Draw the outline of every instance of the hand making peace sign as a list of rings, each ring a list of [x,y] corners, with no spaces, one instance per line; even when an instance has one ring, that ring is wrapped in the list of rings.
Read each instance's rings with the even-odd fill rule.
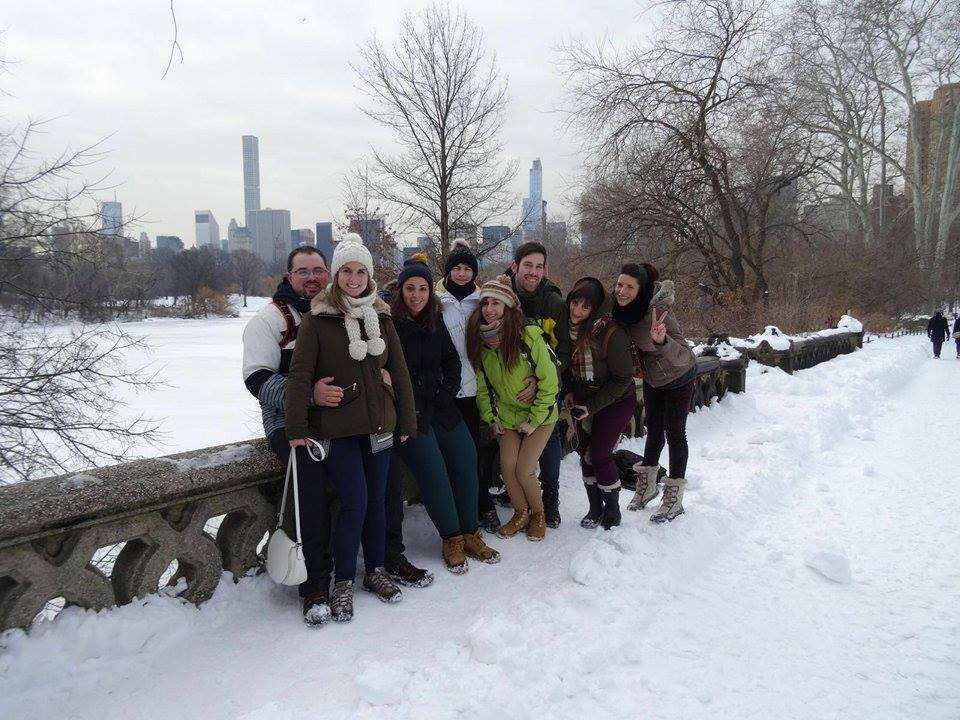
[[[666,337],[666,330],[665,319],[669,311],[664,310],[662,315],[658,315],[656,308],[653,308],[651,312],[652,318],[650,332],[653,342],[657,344],[664,344]]]

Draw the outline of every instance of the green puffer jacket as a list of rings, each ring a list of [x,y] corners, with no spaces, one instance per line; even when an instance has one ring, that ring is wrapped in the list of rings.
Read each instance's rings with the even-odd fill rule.
[[[533,362],[533,368],[526,355],[522,352],[519,362],[510,368],[506,368],[500,351],[482,347],[480,366],[477,370],[477,405],[483,420],[489,424],[498,422],[508,429],[515,429],[526,421],[535,427],[558,421],[559,374],[553,356],[547,346],[540,327],[532,324],[523,327],[523,338]],[[527,379],[533,374],[537,378],[537,393],[532,405],[519,402],[516,396],[524,389]]]

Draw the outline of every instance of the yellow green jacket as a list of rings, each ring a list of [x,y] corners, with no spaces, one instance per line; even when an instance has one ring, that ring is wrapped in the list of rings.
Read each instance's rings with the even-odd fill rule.
[[[514,429],[526,421],[535,427],[558,421],[559,375],[554,355],[548,347],[539,326],[530,324],[523,327],[523,341],[528,351],[521,354],[519,361],[512,368],[506,368],[500,351],[483,346],[481,350],[480,366],[477,370],[477,405],[483,420],[489,424],[500,422],[505,428]],[[537,393],[531,405],[517,401],[517,396],[525,387],[527,378],[535,376],[537,380]]]

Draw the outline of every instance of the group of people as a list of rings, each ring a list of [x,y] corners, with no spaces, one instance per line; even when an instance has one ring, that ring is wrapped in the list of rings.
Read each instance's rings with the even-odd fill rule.
[[[933,345],[934,358],[939,359],[944,342],[951,336],[950,326],[942,311],[938,310],[930,319],[927,325],[926,332]],[[952,335],[956,345],[956,357],[960,360],[960,313],[957,313],[953,324]]]
[[[269,446],[285,464],[294,451],[298,465],[301,533],[308,578],[299,588],[304,619],[310,625],[351,620],[358,551],[363,547],[363,588],[387,603],[401,600],[400,585],[422,587],[434,581],[431,573],[408,562],[403,542],[403,490],[401,461],[415,481],[423,504],[438,533],[444,566],[453,573],[466,573],[469,560],[496,564],[501,555],[484,541],[484,530],[505,539],[522,534],[535,542],[560,525],[559,475],[562,447],[560,412],[570,413],[588,506],[580,525],[608,529],[620,523],[620,480],[613,453],[637,406],[637,380],[641,377],[648,436],[629,510],[640,510],[659,497],[659,458],[666,443],[670,456],[660,506],[649,518],[658,523],[681,515],[688,453],[685,427],[696,380],[696,361],[671,310],[675,289],[649,264],[626,263],[610,291],[595,277],[580,278],[565,297],[547,277],[547,249],[535,241],[519,246],[507,273],[480,284],[478,260],[466,242],[455,241],[437,279],[423,255],[406,262],[389,292],[376,287],[372,255],[356,235],[348,235],[337,246],[330,262],[312,245],[291,251],[286,273],[273,298],[245,327],[243,373],[247,389],[259,400]],[[499,470],[514,514],[502,525],[480,468],[490,450],[480,431],[489,425],[499,450]],[[326,460],[316,462],[307,448],[311,440],[328,443]]]

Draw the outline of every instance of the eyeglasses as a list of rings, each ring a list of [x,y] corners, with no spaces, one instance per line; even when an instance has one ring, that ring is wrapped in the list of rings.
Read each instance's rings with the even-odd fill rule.
[[[317,268],[311,269],[305,268],[301,268],[291,272],[291,274],[299,278],[304,279],[311,276],[315,276],[320,277],[328,273],[327,268]]]

